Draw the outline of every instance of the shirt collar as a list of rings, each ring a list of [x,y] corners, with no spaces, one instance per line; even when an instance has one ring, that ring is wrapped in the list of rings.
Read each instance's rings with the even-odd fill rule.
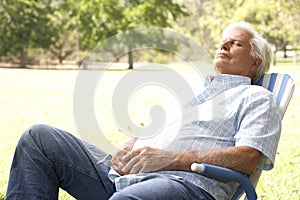
[[[244,76],[235,75],[225,74],[218,74],[215,76],[210,75],[206,77],[204,84],[205,87],[213,83],[215,84],[222,85],[224,90],[235,87],[242,85],[251,85],[251,78]]]
[[[210,76],[206,77],[204,90],[191,101],[188,105],[192,106],[201,104],[202,103],[209,100],[213,97],[217,95],[226,90],[242,85],[249,85],[251,84],[251,80],[249,77],[233,75],[225,74],[219,74],[215,76]]]

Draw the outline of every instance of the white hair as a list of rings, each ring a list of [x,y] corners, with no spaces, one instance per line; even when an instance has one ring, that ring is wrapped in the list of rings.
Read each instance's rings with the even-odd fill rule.
[[[261,61],[261,63],[257,70],[254,73],[252,78],[252,82],[255,83],[260,79],[262,75],[266,73],[269,69],[273,59],[273,52],[271,47],[267,41],[248,23],[246,22],[239,22],[231,24],[225,28],[222,34],[222,36],[227,35],[225,34],[229,32],[236,29],[240,29],[245,31],[252,35],[252,37],[250,41],[251,50],[250,54],[253,58],[262,60]]]

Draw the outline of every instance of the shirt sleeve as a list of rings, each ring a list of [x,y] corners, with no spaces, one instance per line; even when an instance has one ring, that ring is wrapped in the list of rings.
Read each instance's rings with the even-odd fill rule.
[[[240,113],[238,116],[238,128],[237,133],[235,136],[236,142],[235,146],[248,146],[256,149],[262,153],[262,155],[258,165],[258,169],[268,170],[272,169],[274,165],[275,158],[280,136],[281,128],[281,114],[280,110],[272,93],[266,90],[259,90],[245,99]]]

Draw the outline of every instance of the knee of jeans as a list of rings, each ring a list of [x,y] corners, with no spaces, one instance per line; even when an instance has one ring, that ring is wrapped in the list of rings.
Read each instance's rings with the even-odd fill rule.
[[[29,126],[28,132],[36,134],[37,132],[37,134],[41,134],[49,132],[49,130],[51,130],[54,128],[50,126],[45,124],[35,124],[36,125],[32,125],[30,128]]]
[[[51,128],[50,126],[43,124],[35,124],[37,125],[33,125],[26,130],[22,135],[19,142],[19,145],[22,145],[23,147],[33,139],[36,140],[38,138],[44,138],[40,136],[47,134]]]

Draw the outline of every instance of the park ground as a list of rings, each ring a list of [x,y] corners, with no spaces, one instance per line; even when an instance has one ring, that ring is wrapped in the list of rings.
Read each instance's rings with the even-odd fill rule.
[[[10,166],[12,159],[14,150],[19,138],[23,131],[33,124],[43,123],[55,126],[61,128],[79,136],[73,114],[73,95],[74,87],[78,73],[78,70],[46,70],[22,69],[0,68],[0,119],[0,199],[4,199],[6,190]],[[283,126],[281,138],[278,149],[275,168],[269,172],[264,172],[257,187],[257,191],[260,199],[269,200],[274,199],[298,199],[300,195],[300,153],[298,149],[300,141],[300,118],[297,113],[300,113],[300,90],[298,86],[300,85],[300,64],[281,64],[271,68],[271,72],[288,73],[294,78],[296,85],[294,95],[286,112],[283,121]],[[111,90],[110,86],[115,84],[120,77],[129,71],[126,70],[113,70],[104,73],[109,77],[106,83],[101,85],[101,89],[107,91]],[[102,131],[109,133],[112,132],[120,134],[120,130],[113,125],[113,120],[104,119],[108,127]],[[120,143],[127,137],[118,137],[118,135],[113,135],[109,139],[116,144]],[[110,102],[111,98],[105,97],[100,106],[106,107]],[[61,192],[60,199],[72,199],[66,193]],[[110,111],[105,109],[104,115],[108,115]],[[140,71],[138,73],[148,73]],[[96,107],[99,104],[95,103]]]

